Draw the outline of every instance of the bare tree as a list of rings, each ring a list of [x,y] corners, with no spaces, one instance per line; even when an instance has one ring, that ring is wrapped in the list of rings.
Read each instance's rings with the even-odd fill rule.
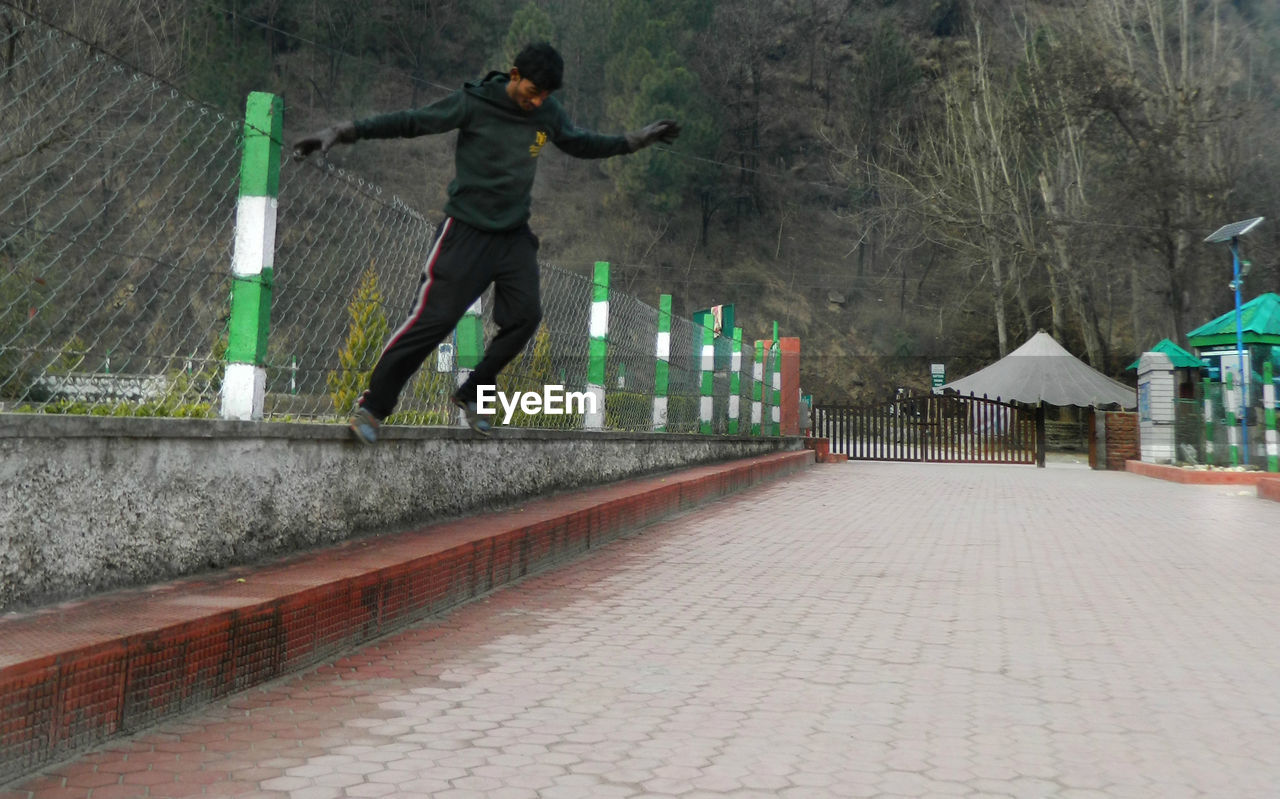
[[[1089,98],[1093,107],[1104,111],[1122,134],[1117,141],[1123,149],[1108,154],[1125,184],[1125,198],[1147,230],[1144,237],[1150,252],[1158,255],[1157,273],[1163,290],[1158,295],[1164,310],[1163,333],[1180,338],[1186,331],[1195,296],[1205,288],[1200,272],[1201,256],[1191,248],[1212,218],[1221,218],[1223,201],[1230,192],[1227,143],[1234,116],[1225,101],[1241,73],[1239,54],[1247,45],[1242,28],[1225,25],[1226,3],[1193,3],[1188,0],[1135,0],[1126,3],[1091,3],[1076,19],[1077,46],[1092,48],[1104,58],[1108,88],[1097,87]],[[1142,285],[1142,276],[1135,276],[1135,285]]]
[[[973,33],[964,52],[941,85],[938,110],[911,152],[900,152],[896,160],[901,164],[914,164],[912,173],[882,168],[887,178],[908,187],[933,239],[955,251],[962,261],[980,266],[980,280],[990,279],[992,315],[1000,356],[1009,352],[1008,296],[1011,290],[1023,290],[1023,281],[1010,279],[1028,228],[1022,153],[1008,91],[993,65],[991,52],[982,21],[975,19]]]

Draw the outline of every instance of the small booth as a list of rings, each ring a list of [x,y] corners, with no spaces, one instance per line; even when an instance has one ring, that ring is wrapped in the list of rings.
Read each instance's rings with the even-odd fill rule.
[[[1202,379],[1207,376],[1205,362],[1167,338],[1165,338],[1144,352],[1158,352],[1169,356],[1174,372],[1174,385],[1175,395],[1180,399],[1194,399],[1196,395],[1196,388]],[[1137,371],[1141,360],[1141,357],[1126,367],[1126,371]]]
[[[1265,293],[1242,305],[1240,309],[1240,324],[1244,349],[1253,382],[1259,381],[1267,363],[1272,363],[1272,374],[1280,378],[1280,294]],[[1215,383],[1224,383],[1229,374],[1237,385],[1241,378],[1238,358],[1236,313],[1234,309],[1187,333],[1187,340],[1205,366],[1205,376]]]

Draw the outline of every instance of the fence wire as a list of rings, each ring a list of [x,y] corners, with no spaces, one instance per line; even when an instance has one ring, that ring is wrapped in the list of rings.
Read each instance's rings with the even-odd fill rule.
[[[0,116],[8,124],[0,143],[0,406],[7,410],[164,416],[217,416],[226,341],[243,119],[229,118],[15,10],[13,26],[0,36],[0,52],[13,54],[0,70]],[[407,316],[437,228],[429,219],[361,177],[316,161],[281,163],[264,414],[271,419],[339,420],[348,415],[389,335]],[[587,389],[592,285],[590,278],[541,263],[543,319],[537,333],[498,380],[501,391],[538,391],[552,383],[576,392]],[[637,299],[615,291],[610,298],[605,429],[652,430],[658,310]],[[458,349],[449,338],[407,386],[392,423],[451,424],[455,414],[448,400],[459,379]],[[678,317],[672,320],[667,429],[673,433],[699,431],[701,329]],[[510,425],[579,429],[582,415],[515,414]],[[753,355],[747,345],[742,360],[740,430],[750,430]],[[715,433],[727,431],[729,375],[723,368],[715,374]],[[482,299],[485,339],[494,335],[491,290]]]
[[[1243,464],[1246,451],[1240,429],[1239,392],[1235,393],[1234,407],[1228,409],[1226,385],[1219,383],[1195,383],[1194,398],[1175,400],[1175,461],[1189,465],[1232,466],[1231,442],[1234,434],[1237,445],[1237,460]],[[1245,397],[1247,410],[1245,419],[1248,436],[1247,452],[1249,462],[1254,465],[1266,463],[1266,431],[1262,381],[1253,380]]]
[[[211,415],[221,368],[238,175],[240,122],[227,118],[13,10],[12,25],[0,35],[0,52],[12,54],[0,69],[0,116],[6,123],[0,142],[0,398],[9,406],[58,411],[130,412],[141,407],[160,415]]]

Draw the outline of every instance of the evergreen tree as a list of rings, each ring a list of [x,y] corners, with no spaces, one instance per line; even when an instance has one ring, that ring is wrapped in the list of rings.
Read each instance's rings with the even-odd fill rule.
[[[340,414],[349,412],[366,384],[389,332],[389,327],[383,308],[383,300],[378,284],[377,275],[372,265],[362,275],[354,297],[348,308],[350,320],[346,342],[338,354],[339,368],[328,373],[327,382],[335,411]]]
[[[720,138],[719,126],[710,109],[711,104],[700,88],[698,76],[684,65],[677,54],[668,50],[659,59],[644,49],[636,51],[627,59],[625,73],[632,88],[626,95],[616,94],[612,111],[626,129],[636,129],[654,120],[668,118],[678,120],[682,127],[677,154],[653,147],[627,159],[618,159],[608,164],[619,194],[658,212],[674,212],[703,191],[711,191],[721,175],[719,168],[707,162],[714,159]]]
[[[720,137],[720,125],[712,110],[714,106],[701,89],[699,77],[689,66],[685,51],[694,45],[693,34],[708,24],[713,4],[691,0],[665,2],[652,9],[641,0],[624,0],[616,6],[610,38],[615,54],[607,67],[609,115],[623,128],[633,130],[657,119],[670,118],[680,122],[682,129],[677,155],[655,148],[626,159],[616,159],[607,165],[619,195],[659,212],[674,212],[683,206],[685,200],[709,192],[720,177],[719,169],[707,161],[714,160]]]
[[[516,12],[508,29],[504,42],[504,65],[509,67],[521,49],[529,43],[542,41],[555,42],[555,27],[548,13],[532,2],[528,2]]]

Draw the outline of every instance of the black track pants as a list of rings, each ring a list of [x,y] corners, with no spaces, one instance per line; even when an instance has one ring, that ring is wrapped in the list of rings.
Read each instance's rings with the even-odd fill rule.
[[[500,370],[514,358],[535,333],[542,316],[537,258],[538,241],[527,225],[512,231],[496,233],[481,230],[448,217],[443,223],[428,258],[416,292],[414,304],[406,321],[393,333],[371,375],[370,386],[360,403],[378,418],[386,418],[394,409],[402,390],[427,357],[454,328],[467,309],[492,282],[495,286],[493,316],[499,331],[487,347],[482,360],[458,392],[464,399],[474,399],[477,385],[493,385]]]

